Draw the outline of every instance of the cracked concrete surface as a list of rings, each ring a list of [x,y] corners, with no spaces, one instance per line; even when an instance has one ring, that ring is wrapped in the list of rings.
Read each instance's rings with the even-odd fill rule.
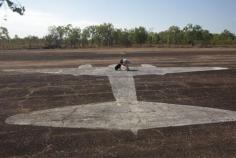
[[[115,97],[117,102],[130,102],[137,101],[136,88],[135,90],[134,78],[131,76],[120,77],[108,76],[109,80],[112,87],[112,91],[114,96]]]
[[[93,67],[90,65],[83,65],[78,68],[58,69],[48,69],[32,70],[28,69],[14,70],[5,70],[8,71],[17,71],[25,73],[33,73],[37,72],[41,73],[68,74],[77,76],[82,75],[108,76],[112,88],[113,94],[116,99],[116,102],[111,102],[95,104],[82,105],[67,107],[44,110],[25,114],[20,114],[7,118],[6,123],[10,124],[43,126],[73,128],[91,128],[114,129],[130,130],[136,133],[140,129],[145,129],[163,127],[213,123],[221,122],[236,121],[236,112],[210,108],[171,104],[150,102],[138,102],[136,92],[133,76],[140,75],[148,75],[152,74],[157,75],[163,75],[169,73],[194,72],[197,71],[221,70],[226,68],[212,67],[189,67],[184,68],[180,67],[166,68],[160,68],[150,65],[143,65],[140,67],[131,67],[131,71],[114,71],[114,66],[102,67]]]
[[[19,114],[11,117],[6,120],[6,123],[12,124],[23,125],[49,126],[52,127],[77,128],[100,128],[111,129],[132,130],[135,134],[140,129],[145,129],[162,127],[175,126],[212,123],[232,121],[236,121],[236,112],[226,110],[212,109],[214,108],[197,107],[185,105],[179,105],[162,103],[144,102],[121,103],[117,102],[108,102],[106,103],[94,104],[73,106],[69,107],[58,108],[40,111],[35,112],[27,114]]]

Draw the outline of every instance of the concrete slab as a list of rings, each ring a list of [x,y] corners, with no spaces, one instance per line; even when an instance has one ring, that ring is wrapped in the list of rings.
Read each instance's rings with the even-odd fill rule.
[[[82,65],[78,68],[67,68],[47,69],[27,69],[3,70],[6,71],[15,71],[25,73],[40,73],[59,74],[70,75],[79,76],[83,75],[100,76],[118,76],[116,77],[124,76],[128,76],[149,75],[164,75],[170,73],[180,73],[187,72],[206,71],[223,70],[228,68],[214,67],[157,67],[143,64],[141,67],[130,67],[130,71],[115,71],[114,69],[114,65],[113,65],[106,67],[91,67],[91,65]]]
[[[162,103],[142,102],[123,103],[117,102],[108,102],[106,103],[96,104],[82,105],[67,107],[51,109],[47,110],[39,111],[27,114],[19,114],[8,118],[5,122],[9,124],[24,125],[46,126],[53,127],[76,128],[91,128],[95,129],[99,128],[104,129],[109,129],[132,130],[136,134],[139,129],[145,129],[162,127],[177,126],[191,125],[198,124],[207,124],[212,123],[232,121],[236,121],[236,112],[216,109],[210,108],[189,106],[185,105],[179,105]]]
[[[93,67],[90,65],[83,65],[78,68],[58,69],[22,70],[13,70],[25,73],[33,73],[37,72],[41,73],[64,74],[68,74],[76,76],[83,75],[108,76],[112,88],[113,94],[117,101],[113,102],[94,104],[82,105],[52,109],[34,112],[26,114],[20,114],[10,117],[5,122],[9,124],[24,125],[47,126],[54,127],[77,128],[96,128],[111,129],[132,130],[135,134],[140,129],[156,128],[160,127],[179,126],[198,124],[203,124],[232,121],[236,121],[236,112],[210,108],[171,104],[150,102],[138,102],[136,92],[133,76],[140,75],[163,75],[169,73],[193,72],[198,71],[221,70],[227,68],[211,67],[184,67],[160,68],[150,65],[145,65],[145,64],[140,67],[131,67],[131,71],[115,71],[114,66],[102,67]]]

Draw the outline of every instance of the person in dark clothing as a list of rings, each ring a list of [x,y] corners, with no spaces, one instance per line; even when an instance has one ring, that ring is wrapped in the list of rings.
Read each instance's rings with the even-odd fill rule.
[[[127,67],[126,68],[126,70],[129,71],[129,64],[131,64],[131,63],[128,59],[124,58],[122,58],[119,63],[119,64],[116,65],[115,68],[116,71],[121,70],[121,66]]]
[[[117,71],[121,70],[121,64],[120,63],[115,66],[115,70]]]

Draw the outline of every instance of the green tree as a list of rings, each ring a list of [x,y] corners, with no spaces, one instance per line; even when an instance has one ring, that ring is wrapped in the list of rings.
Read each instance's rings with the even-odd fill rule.
[[[184,35],[184,39],[185,43],[193,45],[198,44],[202,44],[207,42],[210,41],[211,37],[212,37],[208,30],[204,30],[200,25],[195,25],[189,24],[183,29]]]
[[[179,27],[175,26],[171,26],[167,31],[167,44],[179,44],[183,41],[181,41],[182,39],[182,35],[183,35]]]
[[[126,29],[124,30],[123,30],[121,34],[120,41],[122,46],[128,47],[132,45],[133,42],[134,44],[133,39],[133,35],[132,31],[130,31]]]
[[[154,33],[153,38],[153,44],[159,44],[160,41],[160,37],[158,33]]]
[[[227,44],[233,44],[234,43],[235,35],[228,30],[224,30],[220,35],[220,40],[225,42],[222,43]]]
[[[7,47],[8,44],[9,46],[9,38],[10,40],[9,34],[7,28],[3,27],[0,27],[0,49],[6,49]]]
[[[142,44],[146,43],[148,36],[148,34],[145,28],[143,27],[138,27],[140,28],[135,28],[134,31],[134,39],[136,43],[142,45]]]
[[[120,45],[121,43],[122,33],[122,29],[114,29],[113,34],[113,43],[116,45]]]
[[[160,37],[158,33],[154,32],[149,32],[148,34],[147,43],[151,45],[154,44],[158,44],[160,41]]]
[[[23,15],[25,11],[25,7],[20,4],[16,3],[15,3],[11,0],[0,0],[0,7],[1,7],[5,4],[14,12],[16,12],[21,15]]]
[[[108,46],[108,47],[112,46],[113,42],[113,36],[114,26],[112,24],[108,23],[106,23],[96,26],[96,34],[99,40],[99,44],[103,46]]]
[[[44,37],[45,41],[45,44],[46,48],[56,48],[61,47],[61,43],[59,35],[57,31],[57,27],[55,26],[51,26],[50,28],[49,26],[48,32],[49,30],[49,34]]]
[[[203,30],[202,33],[202,43],[205,44],[210,44],[213,37],[213,35],[207,30]]]
[[[147,39],[147,43],[150,45],[154,44],[154,34],[156,33],[152,32],[149,32],[148,35]]]
[[[164,46],[173,45],[187,45],[191,44],[193,45],[208,46],[209,44],[214,45],[236,45],[236,36],[231,31],[225,30],[219,34],[212,34],[207,30],[203,29],[200,25],[195,25],[189,24],[181,30],[178,26],[172,26],[168,29],[159,33],[155,32],[147,32],[144,27],[140,27],[132,29],[117,29],[111,24],[103,23],[105,24],[89,26],[85,28],[81,31],[80,27],[73,27],[72,25],[58,26],[53,26],[49,27],[48,33],[43,39],[34,36],[30,36],[23,38],[16,37],[10,40],[9,34],[7,28],[0,27],[0,48],[5,49],[10,49],[30,48],[28,49],[37,48],[67,48],[90,47],[100,47],[105,46],[109,47],[114,46],[123,46],[125,47],[136,46],[136,44],[140,44],[140,46],[145,43],[151,46],[154,44],[160,44]]]
[[[217,45],[229,45],[234,44],[236,43],[235,39],[235,35],[228,30],[224,30],[221,34],[213,34],[212,37],[213,35],[212,40],[212,44]]]
[[[68,38],[70,46],[71,47],[76,48],[77,45],[80,46],[81,36],[81,29],[76,27],[77,28],[71,28],[71,30],[69,30]]]
[[[54,31],[52,27],[52,32],[54,32],[55,30],[56,35],[58,38],[57,42],[58,40],[58,47],[61,48],[63,47],[65,36],[66,38],[67,32],[67,28],[65,28],[70,26],[67,25],[66,27],[62,26],[60,26],[53,28],[55,29]]]
[[[47,35],[44,37],[45,44],[45,48],[49,48],[49,49],[53,48],[57,48],[58,46],[58,41],[57,43],[58,39],[56,36],[55,36],[51,34]]]
[[[38,48],[42,47],[41,46],[41,41],[38,37],[34,36],[30,36],[26,37],[23,39],[25,44],[25,47],[29,49]]]
[[[69,25],[63,26],[53,26],[49,27],[49,34],[44,38],[46,42],[46,47],[51,48],[62,48],[67,47],[76,48],[74,47],[80,46],[81,36],[81,30],[80,28],[74,27],[70,24]]]
[[[10,39],[8,29],[4,27],[0,27],[0,40],[9,40]]]
[[[163,31],[158,34],[159,38],[159,44],[168,44],[169,41],[168,36],[168,32],[167,31]]]
[[[91,40],[91,36],[89,27],[85,27],[87,28],[84,28],[82,32],[81,39],[82,47],[88,47],[89,45],[89,40]]]
[[[186,44],[189,44],[194,45],[194,29],[192,24],[188,24],[185,28],[184,26],[183,32],[184,30],[184,40]]]

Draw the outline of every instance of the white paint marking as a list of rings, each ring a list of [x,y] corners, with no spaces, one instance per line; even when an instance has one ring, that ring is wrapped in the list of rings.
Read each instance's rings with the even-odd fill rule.
[[[176,73],[215,70],[222,70],[226,68],[212,67],[207,67],[175,68],[177,67],[169,68],[160,68],[150,65],[145,64],[140,67],[131,68],[131,70],[138,70],[136,71],[115,71],[113,66],[93,68],[91,65],[80,66],[78,69],[74,68],[66,69],[54,69],[32,70],[13,70],[15,71],[31,73],[39,72],[42,73],[51,73],[68,74],[77,76],[82,75],[108,76],[110,82],[112,87],[112,92],[117,101],[113,102],[94,104],[82,105],[45,110],[24,114],[20,114],[10,117],[6,121],[6,123],[11,124],[24,125],[47,126],[54,127],[77,128],[97,128],[114,129],[131,130],[136,134],[139,129],[145,129],[162,127],[177,126],[223,122],[232,121],[236,121],[236,112],[232,111],[209,108],[182,105],[147,102],[141,102],[137,101],[136,91],[133,76],[140,75],[163,75],[169,73]]]
[[[119,77],[109,76],[109,80],[112,87],[112,91],[114,96],[115,97],[117,102],[132,102],[137,101],[136,88],[135,90],[134,78],[130,76],[126,77],[127,76],[123,77],[124,76]]]
[[[130,103],[126,102],[122,103],[114,102],[108,102],[106,103],[94,104],[73,106],[69,107],[58,108],[40,111],[33,112],[28,114],[20,114],[10,117],[6,121],[6,123],[11,124],[24,125],[47,126],[54,127],[77,128],[92,128],[96,129],[101,128],[111,129],[132,130],[135,134],[140,129],[158,128],[162,127],[177,126],[212,123],[234,121],[236,120],[236,112],[224,110],[210,108],[180,105],[162,103],[142,102],[136,102]]]

